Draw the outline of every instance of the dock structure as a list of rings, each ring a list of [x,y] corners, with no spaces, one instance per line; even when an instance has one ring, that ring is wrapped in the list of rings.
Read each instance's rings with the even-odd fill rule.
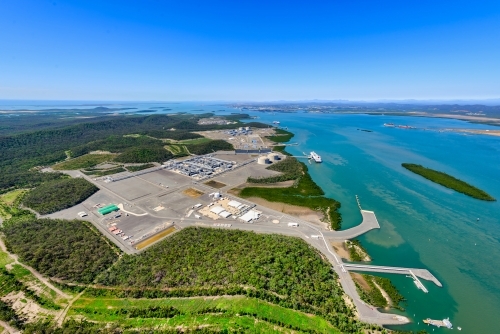
[[[437,285],[439,287],[443,287],[440,281],[426,269],[409,268],[399,267],[379,266],[344,263],[343,267],[348,270],[353,271],[378,272],[385,273],[400,274],[411,275],[415,279],[421,284],[417,277],[430,281]]]
[[[359,199],[358,195],[355,195],[355,196],[357,203],[358,206],[361,211],[362,209]]]
[[[380,229],[379,223],[373,211],[363,210],[361,209],[360,211],[363,218],[361,224],[349,229],[341,231],[332,231],[324,232],[325,236],[333,240],[345,240],[354,238],[367,232],[373,229]]]

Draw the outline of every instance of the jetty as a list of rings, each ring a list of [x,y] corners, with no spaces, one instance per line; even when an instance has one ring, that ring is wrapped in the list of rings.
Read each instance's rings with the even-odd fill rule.
[[[400,274],[409,275],[417,281],[423,286],[418,279],[419,278],[430,281],[437,285],[439,287],[443,287],[440,281],[426,269],[395,267],[384,266],[368,265],[345,263],[344,262],[343,267],[350,271],[355,271],[376,272],[385,273]],[[424,286],[424,292],[427,292]],[[417,287],[419,287],[417,282]]]
[[[375,214],[373,211],[364,210],[360,209],[360,212],[362,216],[362,220],[361,224],[346,230],[340,231],[332,231],[324,232],[325,236],[333,240],[343,240],[352,239],[369,231],[373,229],[380,229],[380,226]]]

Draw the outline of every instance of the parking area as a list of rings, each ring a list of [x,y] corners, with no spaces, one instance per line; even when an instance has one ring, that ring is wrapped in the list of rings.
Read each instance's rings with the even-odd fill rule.
[[[113,182],[95,181],[99,186],[104,187],[117,194],[128,201],[134,201],[149,195],[154,195],[159,193],[165,190],[159,185],[149,182],[142,178],[138,177],[133,177]]]

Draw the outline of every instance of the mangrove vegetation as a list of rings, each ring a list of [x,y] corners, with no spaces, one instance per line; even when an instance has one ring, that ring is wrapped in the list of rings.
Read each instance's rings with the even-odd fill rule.
[[[408,163],[402,163],[402,166],[410,171],[438,184],[477,199],[488,201],[495,201],[497,200],[484,191],[473,186],[463,181],[445,173],[428,168],[424,167],[420,165]]]

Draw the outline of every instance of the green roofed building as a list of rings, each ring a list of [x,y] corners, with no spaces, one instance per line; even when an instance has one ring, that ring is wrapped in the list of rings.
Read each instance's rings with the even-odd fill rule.
[[[106,206],[98,210],[98,211],[101,215],[105,215],[110,213],[114,211],[118,211],[119,209],[115,204],[111,204],[111,205]]]

